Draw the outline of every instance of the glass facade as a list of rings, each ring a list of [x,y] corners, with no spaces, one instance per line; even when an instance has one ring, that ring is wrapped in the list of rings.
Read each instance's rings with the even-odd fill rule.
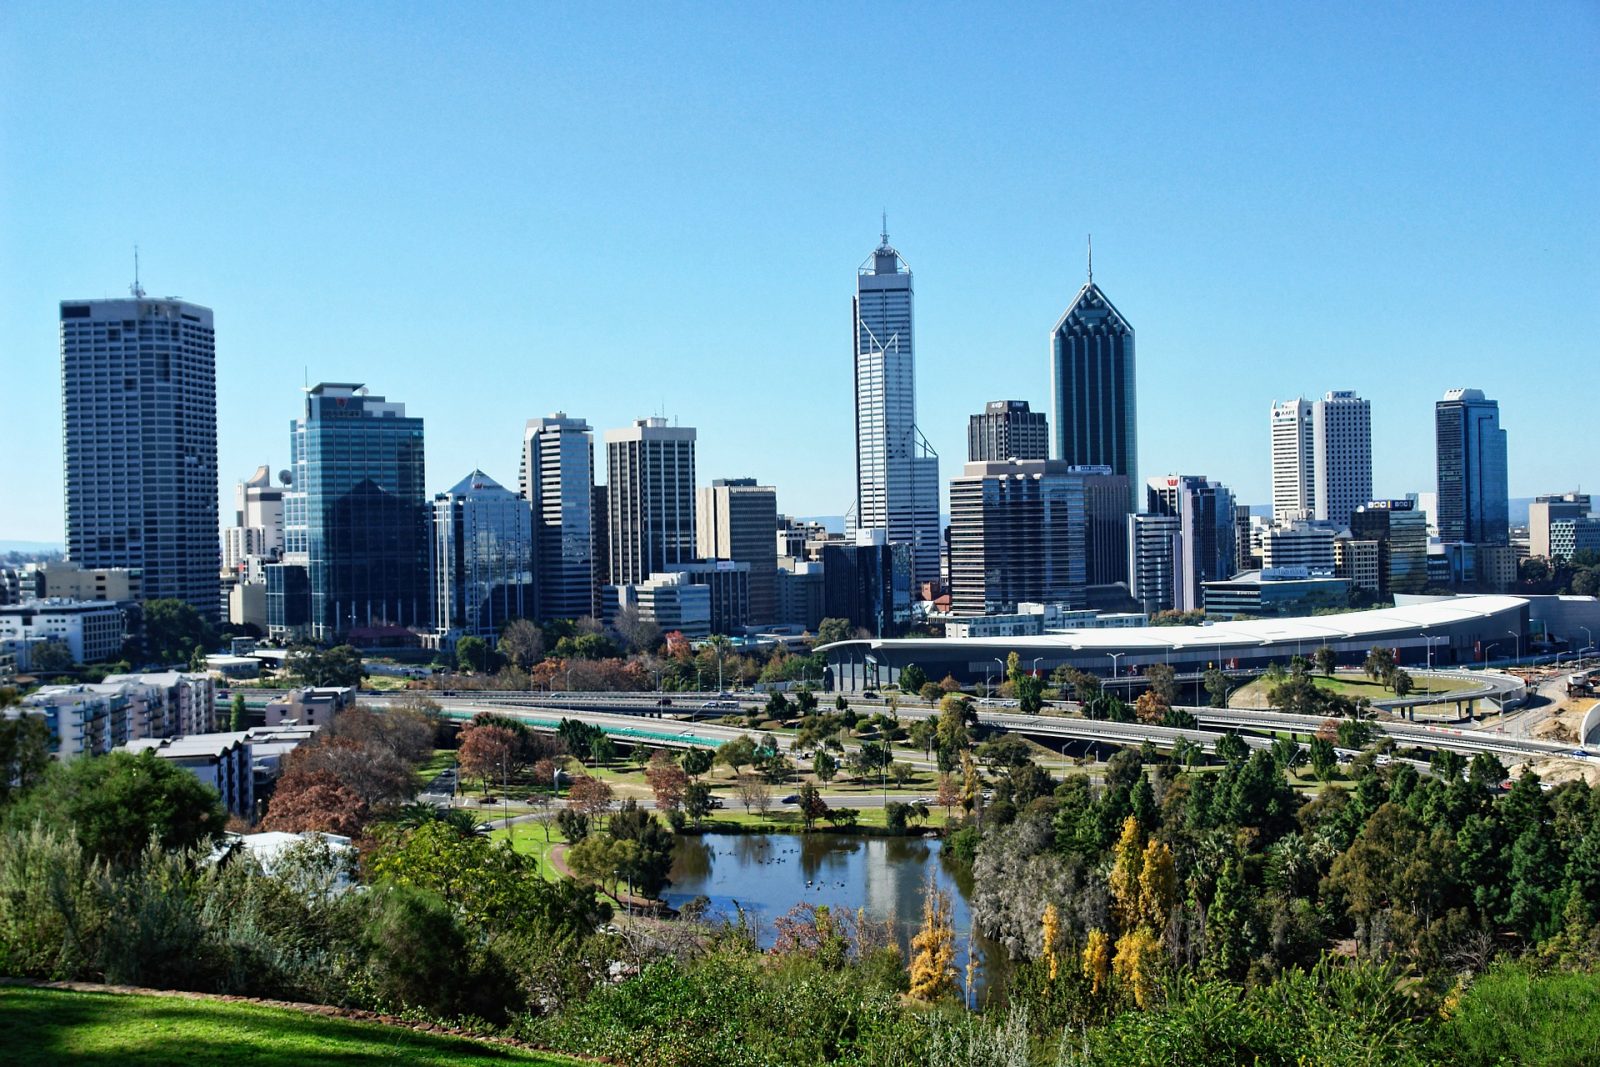
[[[532,513],[528,502],[477,470],[447,492],[434,498],[434,567],[435,622],[439,631],[449,637],[478,636],[493,642],[510,619],[531,617],[534,612],[533,542]]]
[[[1436,403],[1437,521],[1440,540],[1446,543],[1461,542],[1491,544],[1509,543],[1509,511],[1506,433],[1499,427],[1497,402],[1486,398],[1479,389],[1461,389],[1448,391],[1444,399]]]
[[[599,531],[594,512],[594,473],[593,436],[587,422],[557,412],[543,419],[529,420],[525,428],[522,494],[531,504],[534,525],[539,618],[570,619],[599,613],[596,600],[596,536]]]
[[[1129,511],[1134,510],[1133,488],[1137,483],[1136,391],[1134,330],[1091,280],[1082,287],[1052,332],[1052,379],[1057,459],[1073,465],[1104,465],[1130,480]]]
[[[424,440],[422,419],[406,417],[403,405],[365,394],[363,386],[322,383],[308,391],[304,421],[304,457],[312,636],[320,641],[344,638],[353,630],[421,630],[431,626],[433,601],[430,585],[430,519],[424,483]]]

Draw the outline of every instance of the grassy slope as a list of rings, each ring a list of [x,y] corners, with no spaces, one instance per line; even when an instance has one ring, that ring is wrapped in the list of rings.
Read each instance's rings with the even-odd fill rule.
[[[405,1064],[422,1065],[528,1064],[534,1067],[556,1067],[577,1061],[372,1023],[355,1022],[255,1005],[177,997],[93,993],[21,987],[0,987],[0,1018],[5,1019],[5,1052],[0,1058],[16,1067],[53,1067],[64,1063],[140,1067],[178,1063],[225,1063],[274,1067],[314,1063],[346,1065]]]

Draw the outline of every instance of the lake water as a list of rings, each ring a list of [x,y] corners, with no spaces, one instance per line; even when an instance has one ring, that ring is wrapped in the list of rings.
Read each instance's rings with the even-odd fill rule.
[[[770,947],[777,933],[773,922],[799,903],[822,905],[852,914],[862,908],[873,920],[890,921],[903,952],[909,952],[910,941],[921,922],[924,883],[930,876],[951,898],[959,969],[965,969],[971,920],[966,898],[965,871],[941,858],[941,840],[916,837],[872,837],[844,834],[821,833],[801,835],[681,835],[676,843],[666,901],[676,909],[699,895],[709,899],[712,916],[733,919],[740,907],[754,923],[761,947]],[[986,975],[1001,973],[1004,965],[995,947],[980,938],[977,943],[980,972]]]

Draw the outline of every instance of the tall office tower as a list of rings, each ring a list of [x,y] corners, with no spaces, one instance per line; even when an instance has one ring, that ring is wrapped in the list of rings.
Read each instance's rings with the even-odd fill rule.
[[[528,420],[525,429],[520,492],[533,508],[537,605],[530,605],[530,611],[545,619],[573,619],[597,614],[597,584],[593,436],[588,423],[558,411],[544,418]]]
[[[916,424],[912,272],[889,242],[886,230],[879,246],[858,270],[856,294],[853,303],[857,478],[857,492],[851,530],[883,530],[888,543],[911,545],[913,583],[938,582],[941,543],[938,459]]]
[[[1255,558],[1252,534],[1251,511],[1248,505],[1236,504],[1235,511],[1236,569],[1241,572],[1246,570],[1255,569],[1259,566]]]
[[[1345,568],[1355,584],[1365,587],[1357,578],[1356,567],[1368,565],[1359,562],[1373,553],[1362,543],[1376,545],[1377,595],[1385,600],[1397,593],[1422,593],[1428,584],[1428,536],[1426,515],[1417,509],[1411,500],[1370,501],[1355,511],[1350,520],[1351,542],[1338,551],[1348,562]]]
[[[1107,466],[1077,468],[1083,472],[1086,529],[1085,552],[1086,581],[1091,589],[1126,584],[1128,580],[1127,501],[1129,493],[1126,476],[1112,473]]]
[[[1133,329],[1093,281],[1091,255],[1087,280],[1058,321],[1052,333],[1052,388],[1056,439],[1055,458],[1073,465],[1104,465],[1129,479],[1128,512],[1136,511],[1137,447],[1135,350]]]
[[[1580,527],[1590,522],[1591,498],[1588,494],[1571,492],[1563,494],[1538,496],[1529,506],[1529,555],[1536,558],[1562,558],[1552,547],[1552,527],[1554,523],[1568,522]],[[1560,539],[1565,543],[1571,534]],[[1563,543],[1563,551],[1567,546]]]
[[[1302,398],[1272,405],[1272,480],[1274,521],[1281,525],[1307,518],[1347,525],[1351,513],[1372,497],[1370,403],[1350,391],[1330,391],[1320,400],[1311,403]]]
[[[352,630],[422,630],[431,624],[434,604],[430,580],[430,514],[424,483],[424,420],[405,416],[405,406],[369,394],[362,384],[322,383],[308,390],[302,424],[306,503],[311,636],[319,641],[347,637]]]
[[[1314,456],[1315,449],[1313,404],[1302,398],[1271,405],[1272,502],[1274,522],[1280,524],[1314,517],[1316,509]]]
[[[707,560],[728,560],[749,564],[748,621],[758,625],[769,625],[777,620],[777,543],[778,521],[775,488],[768,486],[759,486],[753,478],[715,479],[711,486],[699,488],[696,526],[698,555]]]
[[[1107,468],[1078,468],[1049,459],[967,463],[963,475],[951,480],[950,577],[953,613],[960,615],[1002,614],[1016,611],[1019,602],[1063,603],[1077,609],[1086,602],[1088,525],[1086,511],[1085,474],[1111,474]]]
[[[532,617],[535,610],[535,579],[533,571],[533,525],[530,501],[502,486],[477,469],[446,492],[435,496],[433,510],[433,553],[434,615],[436,631],[450,643],[464,636],[484,637],[493,645],[507,621]]]
[[[135,282],[132,299],[68,301],[59,304],[67,558],[84,566],[140,569],[144,599],[180,598],[213,622],[219,616],[219,539],[216,392],[213,314],[210,309],[174,299],[148,299]]]
[[[1315,519],[1346,526],[1355,510],[1372,497],[1372,469],[1370,403],[1350,391],[1331,391],[1313,405],[1314,425],[1314,475]]]
[[[693,428],[669,426],[663,417],[640,418],[627,428],[607,431],[607,510],[609,554],[609,585],[639,584],[672,565],[696,561],[695,482],[695,452],[696,432]]]
[[[1176,515],[1133,514],[1127,516],[1129,556],[1129,593],[1147,613],[1171,610],[1177,605],[1177,589],[1186,584],[1181,521]]]
[[[1003,462],[1009,460],[1044,460],[1049,458],[1049,437],[1046,414],[1031,412],[1028,400],[988,401],[983,412],[969,417],[968,461],[972,463],[985,462]]]
[[[284,488],[273,484],[270,468],[262,464],[250,478],[237,484],[235,495],[235,525],[240,528],[261,530],[260,538],[264,548],[263,554],[275,556],[282,553],[284,541]]]
[[[1200,610],[1203,605],[1203,582],[1225,580],[1234,576],[1237,557],[1235,525],[1236,506],[1231,490],[1202,476],[1173,475],[1148,479],[1147,485],[1147,512],[1180,519],[1181,549],[1180,579],[1174,582],[1174,607],[1181,611]]]
[[[1498,404],[1476,389],[1452,389],[1436,405],[1436,458],[1438,505],[1437,523],[1440,539],[1447,543],[1507,544],[1509,540],[1509,514],[1506,433],[1499,425]]]

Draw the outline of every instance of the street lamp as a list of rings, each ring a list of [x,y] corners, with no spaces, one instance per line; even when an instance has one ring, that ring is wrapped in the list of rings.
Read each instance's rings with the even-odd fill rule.
[[[1112,678],[1116,679],[1118,671],[1118,659],[1128,653],[1124,652],[1111,652],[1105,653],[1113,660]]]
[[[1497,643],[1491,643],[1484,648],[1483,653],[1483,669],[1487,670],[1487,665],[1489,661],[1489,654],[1494,648],[1498,647]]]
[[[1592,649],[1594,644],[1592,634],[1589,628],[1584,626],[1579,626],[1586,636],[1584,651],[1588,651]],[[1579,655],[1579,662],[1581,667],[1582,655]]]
[[[1520,660],[1521,634],[1515,630],[1508,630],[1507,633],[1513,636],[1516,642],[1515,649],[1515,664],[1520,667]]]
[[[1427,669],[1431,671],[1433,668],[1433,654],[1432,650],[1436,641],[1449,641],[1448,635],[1442,635],[1430,636],[1423,633],[1423,638],[1427,644]]]
[[[999,676],[1002,680],[1002,686],[1005,673],[1006,661],[996,656],[993,661],[999,665],[1000,669]],[[994,694],[994,689],[991,682],[991,688],[990,697],[993,698]]]

